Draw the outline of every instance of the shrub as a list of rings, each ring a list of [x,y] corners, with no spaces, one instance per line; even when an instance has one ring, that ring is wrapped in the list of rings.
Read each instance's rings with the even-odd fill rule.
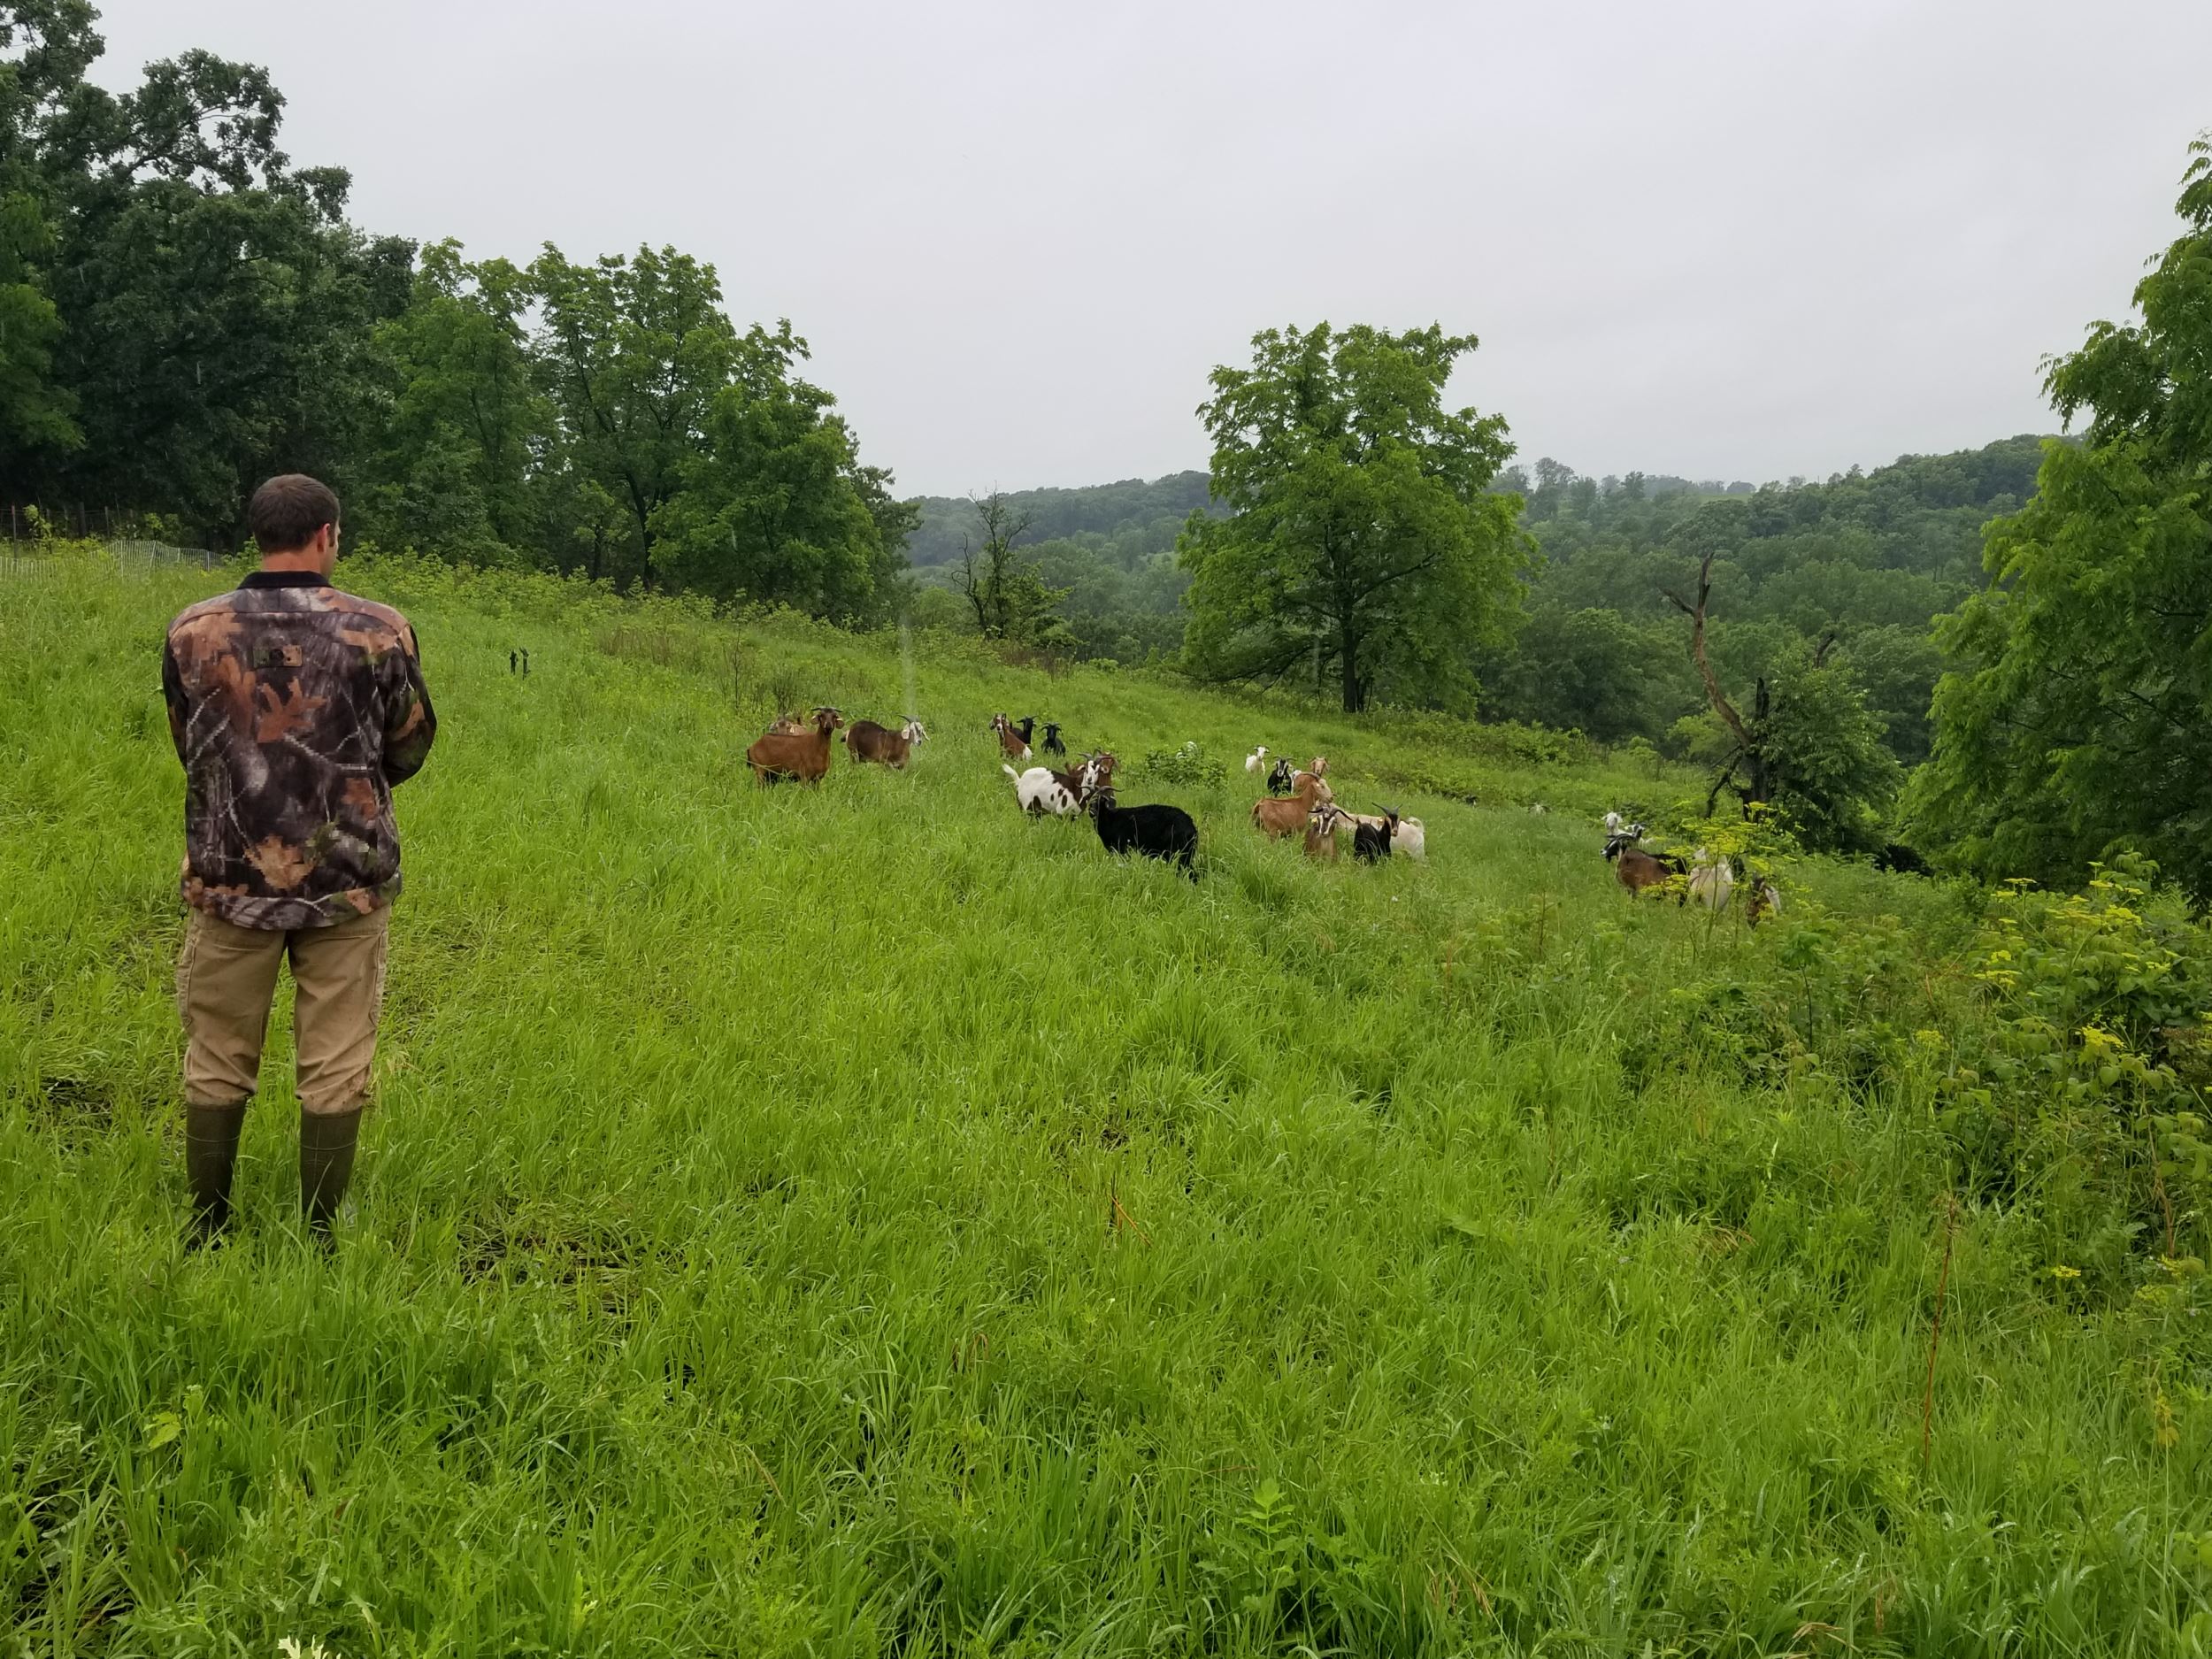
[[[1208,758],[1201,744],[1187,741],[1178,749],[1148,751],[1132,770],[1133,775],[1152,782],[1211,788],[1225,787],[1229,777],[1225,764]]]

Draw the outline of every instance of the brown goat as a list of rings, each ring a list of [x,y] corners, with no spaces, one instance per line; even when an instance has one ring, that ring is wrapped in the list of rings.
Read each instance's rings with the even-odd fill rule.
[[[764,784],[782,779],[817,782],[827,772],[832,733],[845,724],[841,712],[827,706],[815,710],[812,730],[800,733],[772,732],[757,740],[747,750],[747,757],[758,782]]]
[[[1271,840],[1301,833],[1307,828],[1308,817],[1319,806],[1330,803],[1333,796],[1317,772],[1300,772],[1294,775],[1292,794],[1284,797],[1265,797],[1254,801],[1250,816],[1254,827]]]
[[[991,728],[998,736],[1003,753],[1010,759],[1028,760],[1031,757],[1031,746],[1015,728],[1014,725],[1005,714],[1000,713],[992,717]]]
[[[871,719],[856,720],[847,730],[844,741],[855,763],[875,762],[900,771],[905,767],[914,743],[926,740],[926,733],[917,721],[910,717],[900,732],[895,733]]]
[[[1617,879],[1633,895],[1663,885],[1672,877],[1686,874],[1686,868],[1679,857],[1654,855],[1632,846],[1622,848],[1615,856]]]
[[[1337,832],[1339,822],[1347,816],[1331,803],[1322,803],[1316,805],[1305,822],[1303,843],[1306,855],[1317,860],[1333,862],[1338,859],[1339,845]]]

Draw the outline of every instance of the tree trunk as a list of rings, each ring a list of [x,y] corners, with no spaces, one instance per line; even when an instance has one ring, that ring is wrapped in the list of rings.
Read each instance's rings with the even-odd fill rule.
[[[1366,689],[1358,672],[1359,636],[1353,622],[1348,618],[1340,624],[1340,644],[1343,710],[1348,713],[1363,712]]]

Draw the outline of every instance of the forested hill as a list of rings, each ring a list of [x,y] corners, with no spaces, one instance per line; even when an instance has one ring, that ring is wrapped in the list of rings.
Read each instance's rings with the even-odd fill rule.
[[[1548,460],[1537,462],[1532,483],[1517,474],[1506,481],[1527,488],[1526,521],[1544,556],[1532,584],[1528,619],[1511,649],[1481,664],[1485,714],[1578,728],[1608,741],[1641,735],[1678,751],[1696,741],[1691,730],[1707,705],[1686,653],[1686,623],[1663,592],[1691,593],[1702,556],[1713,552],[1711,648],[1725,684],[1740,688],[1833,634],[1832,657],[1847,667],[1888,727],[1890,748],[1907,764],[1926,757],[1928,701],[1941,664],[1928,625],[1982,584],[1981,530],[1991,518],[2016,510],[2032,493],[2044,439],[2023,434],[1970,451],[1901,458],[1888,467],[1716,495],[1698,488],[1664,489],[1639,476],[1593,480]]]
[[[1711,645],[1724,682],[1737,691],[1833,634],[1829,658],[1846,667],[1886,726],[1890,749],[1908,765],[1926,757],[1928,702],[1941,664],[1928,625],[1981,585],[1981,527],[2032,495],[2044,439],[2023,434],[1966,452],[1906,457],[1871,471],[1762,486],[1640,474],[1589,479],[1548,457],[1499,480],[1527,499],[1524,521],[1540,549],[1523,626],[1509,649],[1483,654],[1477,664],[1484,716],[1579,729],[1604,741],[1642,737],[1678,756],[1696,751],[1708,704],[1687,657],[1686,621],[1663,598],[1664,588],[1688,593],[1704,552],[1714,551]],[[1175,536],[1192,509],[1210,506],[1206,474],[1192,471],[1153,480],[1018,492],[1005,497],[1015,520],[1029,520],[1018,543],[1053,588],[1081,655],[1133,660],[1176,655],[1181,645],[1187,577],[1174,564]],[[921,616],[956,626],[962,616],[948,567],[979,534],[976,505],[966,499],[925,497],[908,554],[922,576]]]
[[[1040,542],[1076,537],[1100,538],[1098,549],[1125,565],[1143,556],[1172,549],[1177,534],[1191,511],[1210,505],[1207,472],[1189,470],[1149,481],[1135,479],[1086,488],[1049,488],[1005,493],[1004,498],[1014,516],[1030,520],[1026,541]],[[945,565],[960,557],[964,537],[974,539],[974,506],[966,497],[917,497],[922,519],[906,546],[910,564],[922,567]]]

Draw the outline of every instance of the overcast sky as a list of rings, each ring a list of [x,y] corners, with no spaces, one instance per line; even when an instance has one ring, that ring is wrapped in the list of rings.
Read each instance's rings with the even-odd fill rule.
[[[668,242],[714,262],[737,321],[791,317],[873,460],[920,493],[1094,482],[1205,465],[1209,449],[1194,412],[1213,364],[1242,359],[1256,329],[1292,323],[1442,324],[1483,342],[1453,383],[1455,398],[1507,416],[1525,461],[1549,454],[1580,469],[1767,480],[2051,429],[2037,364],[2124,307],[2146,258],[2169,242],[2187,142],[2212,121],[2212,4],[2205,0],[1786,0],[1425,4],[721,4],[721,0],[103,0],[109,84],[190,45],[269,65],[290,102],[284,144],[297,162],[349,167],[362,225],[526,260],[548,239],[574,257]]]

